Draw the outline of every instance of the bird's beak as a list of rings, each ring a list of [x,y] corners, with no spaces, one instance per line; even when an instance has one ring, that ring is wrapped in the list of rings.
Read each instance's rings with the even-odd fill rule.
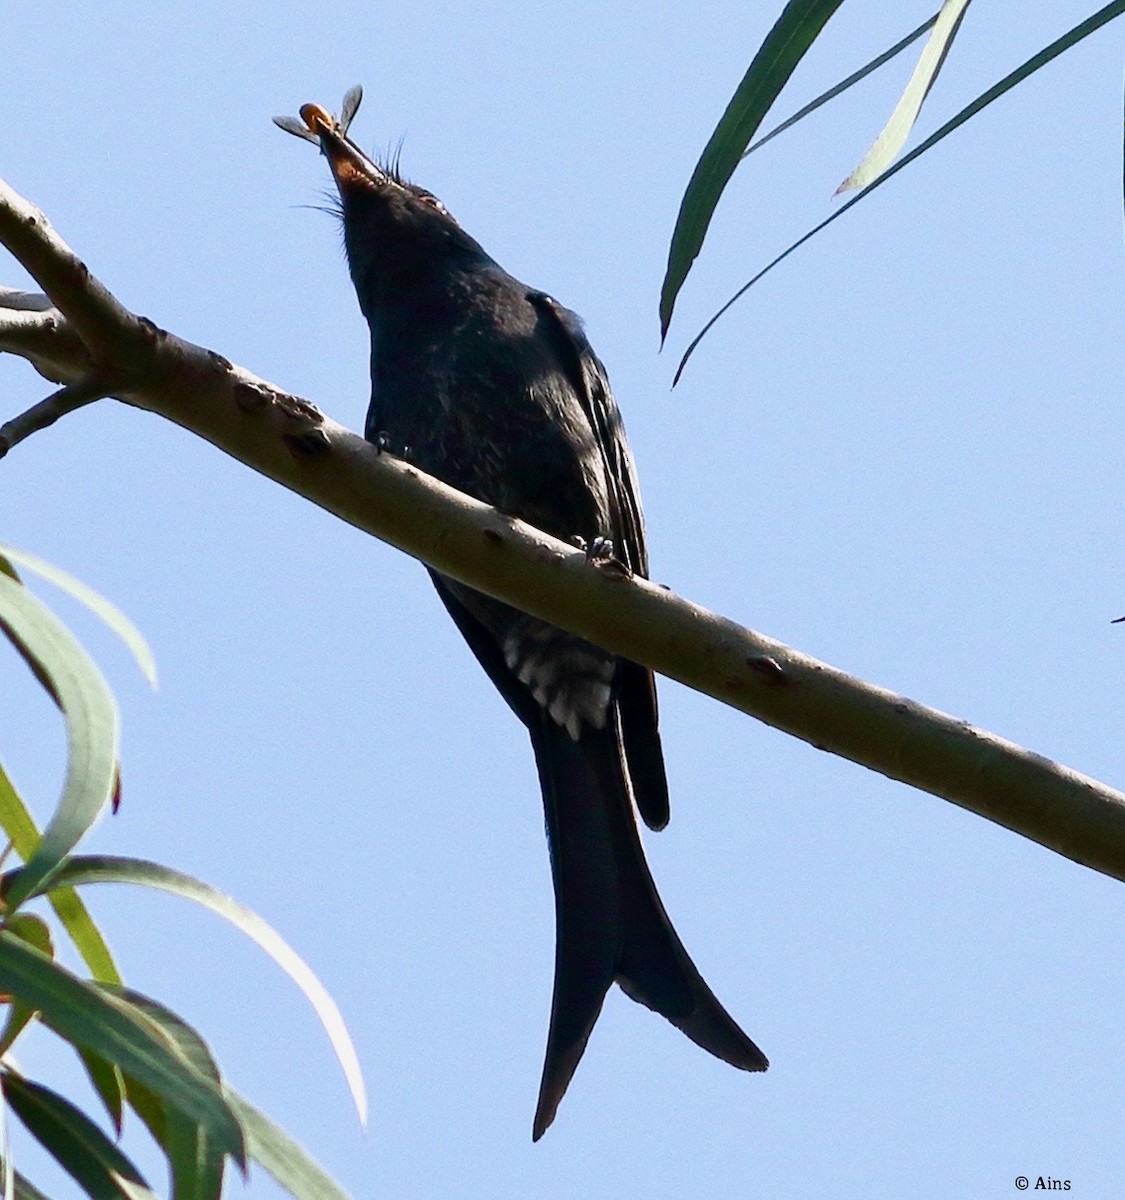
[[[317,140],[323,153],[328,160],[334,179],[340,192],[359,187],[381,187],[392,181],[390,177],[348,137],[344,126],[318,105],[309,103],[300,107],[300,116],[311,134],[310,140]]]

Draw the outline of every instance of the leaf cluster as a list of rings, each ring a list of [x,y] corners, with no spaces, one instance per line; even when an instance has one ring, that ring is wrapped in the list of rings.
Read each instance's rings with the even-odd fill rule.
[[[0,1002],[7,1008],[0,1034],[0,1101],[92,1200],[138,1200],[159,1195],[109,1133],[79,1106],[17,1066],[12,1049],[27,1027],[36,1022],[73,1046],[117,1138],[131,1110],[166,1157],[172,1200],[218,1200],[231,1165],[244,1174],[256,1160],[295,1197],[344,1200],[345,1194],[293,1139],[229,1086],[202,1036],[168,1007],[124,984],[105,939],[78,892],[95,883],[123,883],[158,889],[188,898],[226,918],[269,953],[306,994],[325,1027],[342,1066],[361,1119],[366,1117],[366,1099],[354,1049],[336,1005],[308,966],[261,918],[201,881],[157,863],[121,857],[75,855],[77,843],[119,794],[118,713],[108,684],[70,632],[23,583],[15,565],[35,570],[91,607],[124,639],[146,677],[155,684],[155,666],[144,639],[116,608],[66,573],[29,555],[0,546],[0,629],[62,712],[67,734],[67,765],[62,796],[42,834],[6,772],[0,765],[0,821],[11,851],[24,863],[0,877]],[[0,1131],[0,1195],[34,1200],[45,1195],[15,1167],[5,1120]],[[89,975],[85,978],[65,967],[57,957],[55,924],[77,952]],[[53,924],[28,907],[42,897],[54,912]]]
[[[793,73],[844,0],[789,0],[761,45],[705,147],[686,188],[671,239],[659,307],[662,339],[667,335],[677,298],[702,247],[720,198],[742,160],[901,53],[925,33],[930,35],[914,70],[886,125],[858,166],[837,188],[837,194],[858,189],[858,193],[772,260],[729,298],[696,334],[681,357],[674,378],[678,381],[690,357],[713,326],[738,300],[776,266],[872,192],[1002,96],[1125,11],[1125,0],[1113,0],[1046,46],[967,104],[896,162],[962,26],[970,0],[944,0],[938,12],[886,50],[811,101],[766,134],[752,140]]]

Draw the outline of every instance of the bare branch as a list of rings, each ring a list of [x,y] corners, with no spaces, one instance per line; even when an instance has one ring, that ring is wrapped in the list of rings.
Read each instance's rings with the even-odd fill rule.
[[[4,457],[10,449],[32,434],[53,424],[62,416],[109,394],[104,385],[92,377],[83,383],[65,386],[0,427],[0,458]]]
[[[0,353],[9,352],[25,358],[46,378],[57,383],[84,377],[91,369],[90,357],[83,343],[59,312],[48,303],[45,308],[5,308],[6,297],[13,294],[11,290],[4,288],[5,296],[0,296]],[[30,296],[30,293],[14,293],[18,296]]]
[[[437,570],[688,685],[810,743],[967,808],[1093,869],[1125,880],[1125,795],[969,724],[852,677],[602,562],[445,486],[325,418],[312,405],[228,362],[222,356],[167,333],[126,311],[86,270],[36,211],[0,183],[0,240],[10,246],[59,309],[21,311],[0,301],[0,347],[50,367],[73,395],[97,388],[173,421],[355,526],[425,561]]]
[[[50,298],[41,293],[33,293],[5,287],[0,287],[0,307],[16,310],[42,312],[53,308]]]
[[[86,266],[55,233],[44,214],[20,196],[0,178],[0,221],[3,227],[0,240],[41,286],[55,307],[67,318],[96,359],[103,349],[112,351],[124,332],[138,322],[138,318],[125,309],[108,290],[91,276]]]

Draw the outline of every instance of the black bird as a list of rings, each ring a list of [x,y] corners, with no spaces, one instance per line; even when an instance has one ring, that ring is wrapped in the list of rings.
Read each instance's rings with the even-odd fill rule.
[[[464,231],[435,196],[401,177],[396,165],[379,165],[356,147],[346,133],[360,96],[353,90],[338,121],[313,104],[300,110],[307,129],[283,117],[281,126],[317,142],[328,159],[339,194],[348,264],[371,335],[372,396],[364,435],[445,482],[562,539],[604,547],[632,571],[647,576],[647,557],[633,461],[603,366],[593,352],[574,313],[509,275]],[[652,672],[432,571],[439,597],[490,678],[530,733],[541,782],[556,900],[556,961],[550,1028],[533,1134],[536,1141],[551,1123],[614,981],[633,999],[660,1013],[704,1049],[743,1070],[765,1070],[768,1060],[720,1005],[689,957],[662,906],[643,853],[633,807],[653,830],[668,823],[669,809]]]

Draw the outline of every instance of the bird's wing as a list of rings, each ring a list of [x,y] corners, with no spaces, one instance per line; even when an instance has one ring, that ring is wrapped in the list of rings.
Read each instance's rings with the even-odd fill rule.
[[[601,459],[609,502],[614,555],[633,572],[647,577],[648,567],[643,520],[638,495],[635,465],[624,434],[620,413],[614,400],[605,369],[587,340],[578,317],[545,293],[531,291],[527,297],[542,319],[544,331],[549,338],[557,360],[582,408],[594,436]]]
[[[615,556],[634,573],[647,577],[648,567],[643,518],[639,501],[635,464],[624,433],[622,421],[603,366],[587,340],[578,317],[543,292],[530,292],[528,298],[542,318],[545,333],[549,336],[557,358],[585,414],[600,453],[610,508],[611,534]],[[668,823],[670,812],[665,769],[658,729],[658,710],[653,672],[627,660],[620,660],[618,695],[625,752],[639,811],[647,826],[659,830]]]

